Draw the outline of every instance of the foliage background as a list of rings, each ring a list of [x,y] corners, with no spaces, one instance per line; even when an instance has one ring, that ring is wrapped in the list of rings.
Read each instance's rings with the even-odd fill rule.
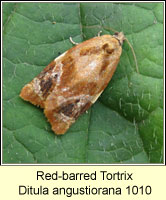
[[[163,3],[3,3],[3,163],[159,163],[163,162],[163,51]],[[88,112],[81,116],[65,135],[61,136],[56,136],[51,130],[50,126],[45,117],[42,110],[22,100],[19,96],[20,91],[23,86],[30,81],[50,62],[61,53],[73,46],[69,41],[69,37],[72,36],[74,41],[79,42],[95,36],[101,30],[106,34],[114,34],[107,28],[112,28],[119,31],[123,31],[135,50],[139,68],[139,74],[136,72],[134,60],[131,50],[126,42],[123,44],[123,53],[116,72],[107,88],[96,103],[92,107]]]

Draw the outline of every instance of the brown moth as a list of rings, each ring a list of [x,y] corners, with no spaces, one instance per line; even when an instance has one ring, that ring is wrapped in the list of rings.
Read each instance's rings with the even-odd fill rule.
[[[80,115],[86,111],[98,98],[106,87],[114,74],[122,52],[122,45],[125,38],[122,32],[112,35],[105,35],[92,38],[73,47],[55,59],[37,76],[29,83],[24,86],[20,94],[21,98],[43,108],[45,115],[50,123],[55,134],[64,134]]]

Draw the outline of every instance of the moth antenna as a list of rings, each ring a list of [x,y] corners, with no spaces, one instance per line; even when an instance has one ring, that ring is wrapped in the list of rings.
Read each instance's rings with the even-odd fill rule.
[[[137,60],[134,49],[128,39],[125,37],[125,39],[131,49],[134,59],[136,67],[136,70],[138,74],[139,72]],[[104,29],[109,30],[115,33],[119,33],[120,32],[115,30],[115,29],[108,27],[103,27]]]
[[[133,47],[127,38],[125,36],[125,39],[132,51],[132,52],[134,59],[136,67],[136,70],[138,74],[139,72],[137,60],[134,49],[133,48]]]

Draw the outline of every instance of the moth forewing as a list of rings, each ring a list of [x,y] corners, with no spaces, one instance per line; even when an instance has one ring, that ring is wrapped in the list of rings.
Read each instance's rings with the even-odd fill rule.
[[[36,77],[24,88],[31,87],[31,93],[25,95],[23,87],[20,96],[25,100],[29,101],[34,104],[40,106],[44,108],[44,112],[49,122],[51,123],[52,129],[56,134],[64,134],[75,120],[91,106],[98,98],[105,88],[109,82],[115,70],[120,58],[122,51],[121,45],[123,44],[124,36],[122,32],[114,35],[105,35],[97,37],[92,38],[77,45],[73,47],[55,59]],[[31,98],[34,96],[36,98]]]

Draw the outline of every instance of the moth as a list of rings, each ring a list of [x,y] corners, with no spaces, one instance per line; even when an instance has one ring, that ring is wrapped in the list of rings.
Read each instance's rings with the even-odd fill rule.
[[[44,109],[44,113],[51,125],[55,134],[64,134],[80,115],[90,108],[91,105],[94,104],[108,84],[114,73],[119,62],[122,51],[122,45],[125,38],[123,32],[117,32],[113,35],[104,35],[95,37],[76,45],[55,59],[37,76],[21,90],[20,97],[26,101],[28,101],[37,106],[39,106]]]

